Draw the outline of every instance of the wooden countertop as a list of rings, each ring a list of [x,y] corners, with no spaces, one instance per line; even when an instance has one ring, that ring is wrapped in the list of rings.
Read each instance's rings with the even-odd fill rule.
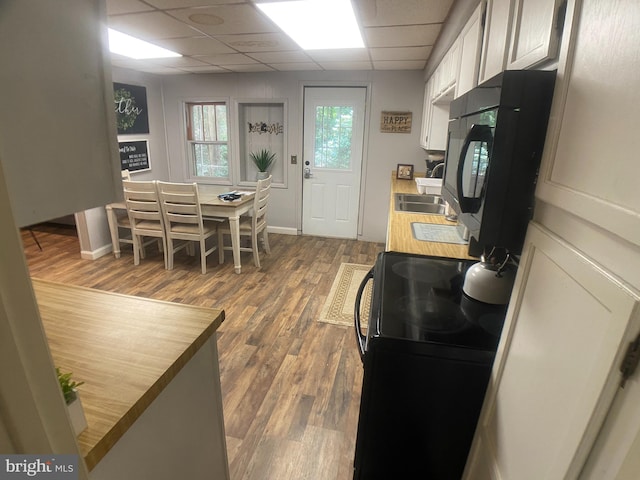
[[[207,340],[213,335],[224,319],[224,311],[147,299],[40,280],[31,279],[54,363],[64,372],[73,372],[73,380],[86,382],[79,389],[88,427],[78,438],[80,449],[90,470],[95,466]]]
[[[394,205],[394,193],[405,193],[418,194],[415,180],[397,180],[396,172],[392,172],[387,241],[386,250],[392,251],[466,259],[475,259],[468,255],[468,245],[422,241],[414,238],[412,232],[411,223],[415,222],[451,225],[456,225],[446,220],[443,215],[436,215],[401,212],[396,212]],[[416,173],[418,177],[425,177],[425,173]]]

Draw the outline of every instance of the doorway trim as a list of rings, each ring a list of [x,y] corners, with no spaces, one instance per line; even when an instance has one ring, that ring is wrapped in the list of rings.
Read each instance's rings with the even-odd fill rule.
[[[362,152],[362,160],[359,199],[357,230],[357,240],[362,236],[365,202],[364,202],[367,184],[366,180],[368,171],[368,152],[371,112],[371,101],[372,81],[357,81],[353,82],[335,81],[300,81],[299,88],[299,98],[298,121],[301,126],[298,137],[298,144],[296,149],[299,153],[295,172],[297,177],[295,184],[296,218],[297,235],[302,235],[303,197],[303,175],[304,160],[303,156],[304,136],[304,95],[306,87],[343,88],[366,88],[365,99],[364,126]]]

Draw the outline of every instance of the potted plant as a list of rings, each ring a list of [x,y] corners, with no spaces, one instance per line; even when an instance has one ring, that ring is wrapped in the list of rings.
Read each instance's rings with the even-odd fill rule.
[[[275,160],[276,154],[271,152],[267,149],[263,149],[258,152],[254,152],[250,153],[250,157],[254,163],[258,170],[257,177],[258,180],[263,179],[268,177],[269,175],[268,171],[271,166]]]
[[[87,427],[87,423],[77,389],[80,386],[85,382],[77,382],[72,379],[72,373],[62,373],[59,368],[56,367],[57,376],[69,413],[69,414],[74,431],[78,436]]]

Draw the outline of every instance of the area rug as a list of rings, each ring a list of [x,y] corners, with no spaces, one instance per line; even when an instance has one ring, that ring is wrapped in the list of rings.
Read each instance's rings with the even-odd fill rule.
[[[321,313],[318,321],[339,325],[352,326],[354,323],[354,314],[355,300],[358,289],[364,277],[371,267],[366,265],[346,263],[341,263],[339,269]],[[371,297],[372,282],[370,280],[365,288],[361,304],[361,318],[365,320],[368,316]],[[364,322],[366,326],[366,319]]]

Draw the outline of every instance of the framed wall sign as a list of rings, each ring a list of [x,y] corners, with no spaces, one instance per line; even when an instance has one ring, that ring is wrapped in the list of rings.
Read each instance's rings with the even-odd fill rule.
[[[129,170],[130,172],[146,170],[150,170],[150,163],[147,140],[138,140],[136,141],[131,141],[119,142],[119,150],[122,170]]]
[[[410,133],[412,124],[412,112],[381,111],[381,118],[380,131],[383,133]]]
[[[113,82],[115,109],[117,124],[117,134],[145,134],[149,133],[149,123],[147,106],[146,87],[117,83]]]
[[[398,164],[397,167],[397,179],[404,179],[409,180],[413,179],[414,173],[414,165],[408,164]]]

